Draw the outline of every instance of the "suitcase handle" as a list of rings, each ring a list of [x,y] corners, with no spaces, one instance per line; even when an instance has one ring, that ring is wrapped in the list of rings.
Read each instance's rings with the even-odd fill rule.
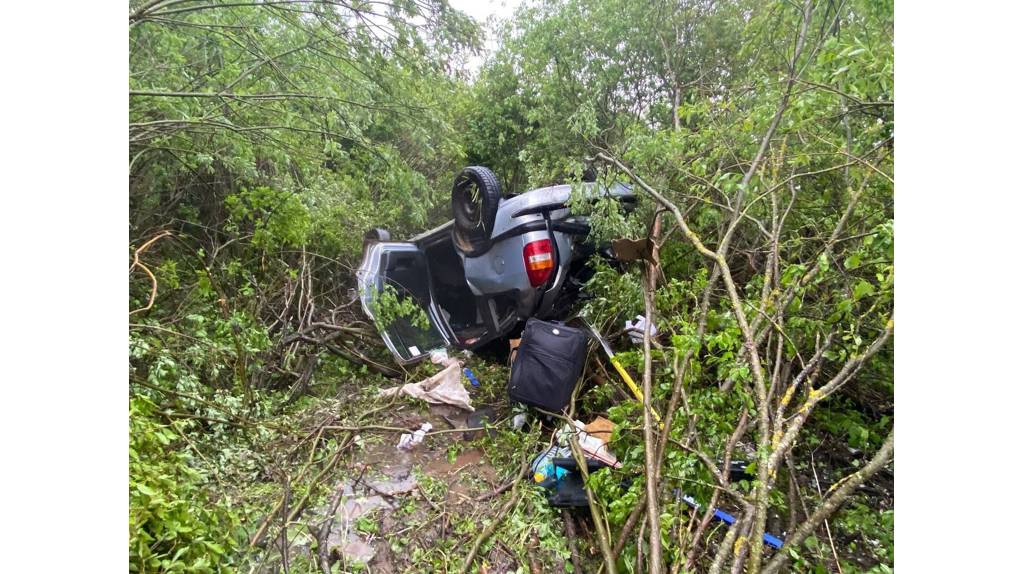
[[[575,458],[565,457],[560,457],[558,458],[553,458],[552,461],[553,466],[562,468],[571,472],[579,472],[579,467]],[[609,467],[609,465],[602,461],[588,458],[587,461],[587,472],[593,472],[602,468]]]

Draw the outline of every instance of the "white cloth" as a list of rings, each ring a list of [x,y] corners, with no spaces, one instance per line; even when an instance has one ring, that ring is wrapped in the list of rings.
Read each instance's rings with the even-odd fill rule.
[[[461,364],[458,360],[445,356],[436,355],[431,357],[433,362],[444,364],[445,368],[432,376],[419,382],[406,384],[399,387],[393,387],[380,391],[381,396],[392,396],[400,392],[425,401],[436,404],[449,404],[470,411],[475,411],[470,402],[470,397],[462,382]]]

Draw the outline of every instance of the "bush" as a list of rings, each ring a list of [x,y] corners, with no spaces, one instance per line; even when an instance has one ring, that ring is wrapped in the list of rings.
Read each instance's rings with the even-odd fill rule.
[[[239,522],[226,500],[210,501],[205,488],[205,476],[188,466],[189,456],[177,450],[181,439],[172,427],[161,424],[154,418],[155,404],[145,397],[137,396],[130,400],[129,493],[129,571],[134,572],[231,572],[232,554],[238,545]]]

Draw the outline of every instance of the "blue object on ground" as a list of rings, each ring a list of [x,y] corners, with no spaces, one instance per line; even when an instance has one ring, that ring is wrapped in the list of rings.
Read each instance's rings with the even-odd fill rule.
[[[533,478],[534,482],[545,488],[553,487],[567,472],[564,468],[553,466],[553,459],[558,457],[571,456],[571,451],[564,447],[557,445],[553,445],[535,457],[531,463],[531,468],[534,474]]]
[[[469,368],[464,368],[463,371],[464,374],[470,382],[473,387],[479,387],[480,383],[473,373]]]
[[[714,517],[730,525],[735,524],[735,518],[731,515],[721,510],[716,508],[714,513]],[[763,537],[764,542],[773,547],[779,550],[783,545],[783,541],[771,534],[765,533]],[[685,496],[681,499],[692,507],[699,510],[701,507],[691,496]]]

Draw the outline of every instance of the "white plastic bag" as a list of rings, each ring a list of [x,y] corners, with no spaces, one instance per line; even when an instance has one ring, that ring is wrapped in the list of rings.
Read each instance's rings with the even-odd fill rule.
[[[432,425],[429,423],[424,423],[418,430],[411,434],[405,433],[401,434],[399,442],[397,446],[398,449],[409,450],[421,443],[422,443],[426,433],[432,429]]]
[[[642,315],[637,315],[635,323],[627,320],[625,323],[625,328],[630,339],[633,344],[639,345],[643,343],[644,332],[648,324],[646,317]],[[650,325],[651,337],[655,337],[658,331],[655,324],[651,321]]]

